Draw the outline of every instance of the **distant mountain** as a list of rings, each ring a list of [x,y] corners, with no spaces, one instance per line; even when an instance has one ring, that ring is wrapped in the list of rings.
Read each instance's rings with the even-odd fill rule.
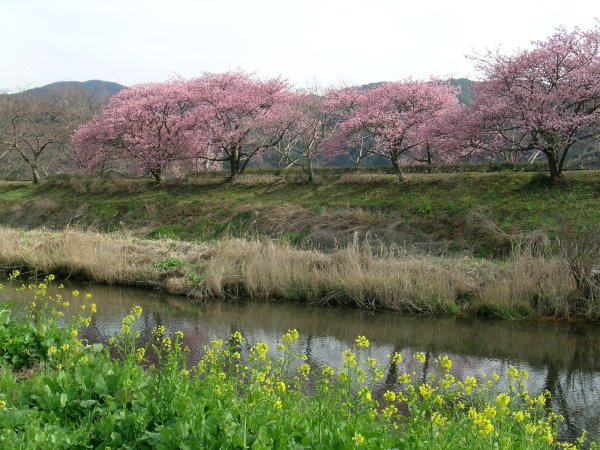
[[[450,85],[460,87],[461,91],[458,98],[461,103],[465,105],[471,105],[474,99],[473,96],[473,87],[475,82],[466,78],[460,78],[456,79],[452,78],[450,81]]]
[[[18,94],[41,95],[45,95],[60,91],[69,90],[82,91],[93,95],[99,98],[107,98],[117,93],[126,87],[118,83],[100,80],[90,80],[82,82],[74,81],[62,81],[56,82],[43,86],[30,89],[23,91]]]
[[[454,78],[450,79],[450,85],[459,87],[461,91],[458,98],[461,103],[465,105],[471,105],[473,102],[473,86],[475,82],[466,78]],[[374,82],[358,86],[358,89],[363,90],[367,90],[375,88],[384,83],[385,82]]]

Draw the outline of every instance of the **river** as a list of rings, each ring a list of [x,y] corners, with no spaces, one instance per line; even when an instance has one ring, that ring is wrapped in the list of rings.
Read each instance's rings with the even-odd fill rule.
[[[184,343],[190,348],[190,363],[201,358],[203,346],[215,338],[227,338],[232,331],[241,331],[250,345],[265,340],[273,350],[285,331],[295,328],[300,332],[299,349],[306,353],[311,364],[329,363],[334,368],[339,365],[342,351],[352,345],[357,335],[366,335],[371,342],[370,350],[375,358],[385,362],[387,355],[397,352],[403,354],[403,370],[416,370],[423,379],[435,368],[428,362],[441,355],[448,355],[453,361],[452,373],[458,378],[492,372],[503,373],[512,365],[529,372],[529,390],[536,393],[548,389],[552,395],[551,407],[566,419],[561,429],[561,439],[574,440],[584,428],[596,439],[600,438],[600,326],[592,324],[578,324],[531,321],[500,321],[454,317],[447,318],[408,316],[385,312],[372,312],[343,308],[326,309],[291,303],[211,300],[204,302],[193,302],[183,297],[128,288],[75,284],[69,284],[66,290],[79,289],[83,294],[72,302],[71,308],[76,309],[86,293],[90,293],[99,310],[82,336],[92,342],[106,343],[115,331],[120,329],[122,319],[136,304],[144,308],[139,324],[142,337],[147,339],[158,325],[163,324],[168,332],[180,330],[185,333]],[[8,282],[0,297],[18,302],[30,300],[30,293],[15,293]],[[391,366],[377,389],[381,391],[394,386],[397,377],[395,367]],[[427,359],[425,365],[417,364],[411,356],[417,352],[425,352]]]

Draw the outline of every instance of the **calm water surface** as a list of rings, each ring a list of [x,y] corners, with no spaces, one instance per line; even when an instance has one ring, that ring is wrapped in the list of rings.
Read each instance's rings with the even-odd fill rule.
[[[390,313],[373,313],[348,309],[322,309],[287,303],[245,301],[232,303],[216,300],[203,303],[194,303],[182,297],[126,288],[74,284],[66,287],[91,293],[99,310],[83,336],[91,341],[106,343],[115,331],[120,329],[122,318],[136,305],[142,306],[143,312],[140,321],[140,331],[144,337],[150,336],[157,325],[163,324],[168,332],[183,331],[185,344],[190,347],[192,364],[201,357],[203,346],[214,339],[228,337],[231,332],[240,330],[250,344],[265,340],[273,350],[287,329],[297,328],[301,334],[299,346],[308,356],[311,364],[326,363],[339,368],[342,350],[353,345],[356,336],[365,335],[370,339],[372,356],[383,361],[395,351],[403,355],[404,362],[400,368],[391,366],[377,389],[381,392],[394,385],[398,371],[416,371],[423,378],[436,368],[429,362],[439,355],[449,355],[453,361],[452,373],[458,378],[493,372],[504,373],[510,365],[530,371],[529,388],[533,393],[548,389],[552,394],[552,407],[566,419],[560,435],[565,439],[574,439],[585,427],[592,436],[600,439],[600,327],[596,325],[553,324],[524,321],[490,321],[471,318],[446,318],[408,317]],[[7,282],[5,291],[0,293],[0,298],[9,298],[18,302],[30,299],[21,294],[12,292]],[[411,356],[418,351],[426,352],[427,360],[424,365],[415,363]],[[72,308],[78,308],[77,301],[73,301]]]

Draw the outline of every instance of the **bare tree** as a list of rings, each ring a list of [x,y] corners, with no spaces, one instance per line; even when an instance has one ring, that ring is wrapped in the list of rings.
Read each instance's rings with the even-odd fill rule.
[[[70,166],[70,141],[72,133],[77,126],[90,118],[100,107],[102,102],[94,98],[93,94],[71,89],[67,89],[44,94],[21,93],[0,96],[0,159],[6,167],[5,174],[16,171],[19,164],[28,170],[36,184],[51,171],[63,171]]]
[[[566,262],[577,286],[577,297],[573,305],[579,313],[593,305],[597,306],[597,303],[600,298],[600,233],[598,228],[578,232],[561,219],[561,223],[556,239],[558,250]]]

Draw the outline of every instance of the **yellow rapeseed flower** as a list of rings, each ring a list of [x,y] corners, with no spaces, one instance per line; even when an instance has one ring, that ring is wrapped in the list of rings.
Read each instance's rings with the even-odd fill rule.
[[[232,333],[231,337],[232,341],[233,341],[238,344],[242,344],[243,342],[243,337],[241,333],[242,332],[237,331],[233,333]]]
[[[524,420],[525,416],[524,412],[522,411],[517,411],[513,413],[513,417],[517,422],[521,422]]]
[[[448,373],[442,380],[441,382],[441,386],[445,389],[447,390],[450,389],[455,382],[455,380],[454,376]]]
[[[4,400],[0,400],[0,410],[2,410],[6,409],[6,401]]]
[[[398,410],[398,409],[394,404],[390,404],[382,410],[382,416],[386,418],[390,418],[397,414]]]
[[[447,424],[447,419],[438,412],[433,412],[431,415],[431,421],[436,427],[441,428],[445,427]]]
[[[257,356],[260,360],[265,360],[269,349],[268,344],[264,342],[259,342],[253,349]]]
[[[398,377],[398,383],[401,384],[408,384],[411,382],[411,378],[409,374],[408,373],[404,373]]]
[[[310,373],[310,371],[311,369],[309,364],[305,363],[301,365],[300,365],[298,369],[304,378],[307,378]]]
[[[422,363],[425,363],[426,359],[426,356],[424,352],[418,352],[412,357],[418,361]]]
[[[450,370],[452,366],[452,362],[450,358],[448,356],[444,356],[438,360],[438,362],[439,366],[446,370]]]
[[[54,346],[50,346],[48,349],[48,355],[52,355],[56,353],[57,352],[57,348]]]
[[[368,339],[365,336],[361,335],[355,339],[356,345],[360,348],[368,348],[370,344]]]
[[[393,402],[396,400],[396,396],[395,392],[388,390],[383,394],[383,398],[387,401],[389,402]]]
[[[495,407],[489,405],[485,408],[484,412],[485,416],[491,419],[492,419],[497,416],[497,411]]]
[[[500,393],[496,398],[496,403],[502,408],[506,408],[510,401],[510,397],[509,395],[505,393]]]
[[[365,387],[359,391],[359,396],[366,402],[370,402],[372,398],[371,391],[367,388]]]
[[[480,430],[481,433],[485,436],[489,435],[494,429],[494,428],[491,422],[488,421],[488,422],[483,425]]]
[[[432,387],[426,383],[424,383],[419,386],[419,391],[421,395],[424,399],[428,399],[434,393],[436,389]]]
[[[545,406],[546,402],[546,397],[544,393],[540,393],[535,399],[534,402],[538,404],[540,406]]]
[[[289,330],[284,334],[283,339],[284,343],[289,344],[291,344],[297,342],[299,338],[299,334],[297,330],[293,329],[294,330]]]
[[[356,446],[364,444],[365,440],[364,436],[363,435],[359,433],[355,433],[355,434],[352,439]]]
[[[322,372],[323,376],[328,377],[333,377],[335,374],[335,372],[331,367],[326,365],[322,368]]]
[[[80,292],[78,290],[74,290],[73,292],[72,290],[72,294],[74,297],[78,297],[80,294]]]
[[[349,365],[356,365],[356,355],[350,349],[346,349],[342,354],[344,362],[345,363]]]

